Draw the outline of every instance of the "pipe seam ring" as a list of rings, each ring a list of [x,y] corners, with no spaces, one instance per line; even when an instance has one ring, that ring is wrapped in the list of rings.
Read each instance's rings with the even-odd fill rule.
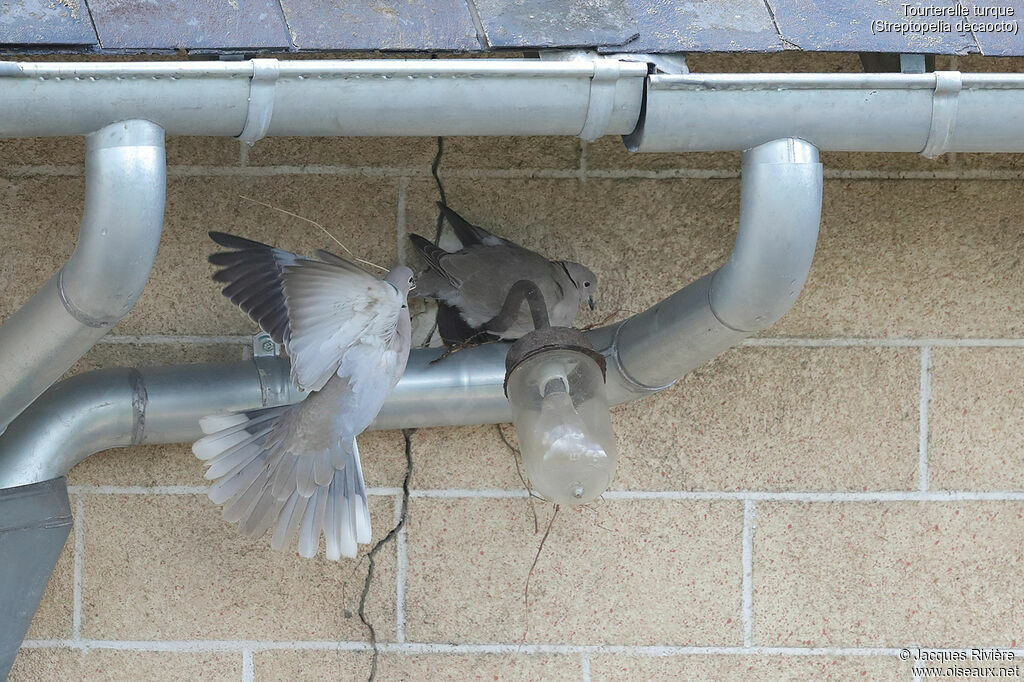
[[[69,314],[76,320],[87,327],[96,328],[107,328],[112,326],[118,322],[122,317],[116,316],[109,318],[97,318],[89,315],[75,305],[69,298],[64,286],[64,267],[58,273],[58,281],[57,286],[59,298],[62,304]]]
[[[934,158],[948,151],[950,141],[958,112],[958,97],[962,89],[961,73],[957,71],[935,71],[935,86],[932,103],[932,113],[927,141],[920,154],[928,158]]]
[[[726,322],[715,308],[714,298],[715,286],[715,280],[725,267],[725,265],[713,271],[707,290],[707,297],[708,309],[711,313],[717,322],[730,331],[749,336],[759,330],[748,330],[738,328]],[[771,325],[766,325],[763,329]]]
[[[131,444],[136,445],[143,443],[145,431],[146,409],[148,405],[148,393],[146,389],[144,379],[138,369],[130,367],[128,376],[131,387],[132,428],[131,435]]]
[[[611,121],[615,106],[617,84],[621,74],[621,62],[616,59],[596,59],[594,63],[594,73],[591,79],[587,113],[584,124],[578,137],[588,142],[594,141],[605,134]]]
[[[642,393],[653,394],[669,388],[678,382],[679,378],[674,379],[668,383],[660,386],[651,386],[640,381],[631,375],[627,370],[622,362],[621,357],[618,351],[619,347],[619,336],[622,330],[628,323],[635,318],[629,317],[616,327],[611,344],[603,353],[606,357],[610,357],[618,371],[618,373],[630,388]]]
[[[250,87],[246,119],[243,129],[237,138],[251,145],[265,136],[269,128],[273,113],[276,85],[280,71],[280,65],[278,59],[258,58],[251,60],[253,71],[250,80]]]

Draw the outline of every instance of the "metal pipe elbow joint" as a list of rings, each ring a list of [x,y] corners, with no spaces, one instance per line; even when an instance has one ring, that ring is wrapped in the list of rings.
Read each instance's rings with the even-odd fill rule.
[[[660,390],[754,333],[772,325],[792,307],[807,278],[816,246],[822,200],[822,169],[816,147],[802,139],[784,138],[762,144],[743,152],[740,219],[735,245],[727,263],[651,308],[601,334],[609,360],[609,392],[612,402],[621,402]]]
[[[146,120],[131,120],[110,124],[86,137],[85,204],[77,245],[70,259],[31,299],[0,326],[0,346],[9,352],[0,355],[0,430],[51,385],[131,309],[146,284],[155,259],[162,226],[166,186],[164,130]]]
[[[139,368],[115,367],[83,373],[57,383],[10,424],[0,440],[0,490],[37,483],[64,476],[78,463],[93,454],[111,448],[145,444],[187,442],[200,436],[199,419],[208,415],[249,410],[288,404],[304,399],[306,394],[293,387],[289,379],[289,362],[280,357],[261,357],[245,362],[222,364],[201,364]]]
[[[61,296],[71,314],[90,326],[111,326],[127,315],[146,285],[156,254],[162,229],[166,188],[164,130],[150,121],[130,120],[112,124],[86,136],[86,196],[81,229],[74,253],[58,274]]]

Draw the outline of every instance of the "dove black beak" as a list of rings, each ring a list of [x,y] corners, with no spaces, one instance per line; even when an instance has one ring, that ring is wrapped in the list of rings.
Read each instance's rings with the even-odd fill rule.
[[[594,301],[593,296],[589,296],[587,300],[588,305],[591,311],[595,310],[595,305]]]

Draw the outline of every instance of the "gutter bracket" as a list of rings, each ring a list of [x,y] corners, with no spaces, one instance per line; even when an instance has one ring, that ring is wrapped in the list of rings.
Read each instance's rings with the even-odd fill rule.
[[[280,71],[278,59],[256,58],[251,60],[253,71],[250,81],[247,116],[243,129],[237,138],[251,146],[256,142],[266,136],[273,114],[276,85]]]
[[[935,158],[947,151],[957,116],[959,103],[958,98],[962,88],[961,73],[957,71],[935,71],[935,86],[932,103],[932,113],[928,137],[924,149],[919,153],[929,159]]]
[[[621,72],[621,62],[616,59],[595,59],[594,63],[594,74],[591,80],[589,103],[585,121],[578,137],[589,143],[606,134],[615,106],[617,85]]]
[[[686,53],[617,53],[611,56],[627,62],[635,62],[646,63],[652,69],[652,73],[674,75],[685,75],[690,73],[686,60]]]
[[[281,345],[276,343],[267,332],[260,331],[252,337],[252,351],[253,357],[279,357],[281,354]]]
[[[927,73],[927,62],[924,54],[910,53],[899,54],[900,69],[901,73]]]
[[[306,393],[294,387],[290,378],[290,363],[278,355],[268,354],[259,354],[252,358],[258,374],[262,404],[261,407],[267,407],[299,402],[294,398],[298,394],[300,400],[305,398]]]

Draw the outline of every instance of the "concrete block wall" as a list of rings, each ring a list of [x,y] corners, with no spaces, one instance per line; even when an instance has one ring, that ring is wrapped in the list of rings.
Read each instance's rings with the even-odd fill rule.
[[[622,460],[612,490],[591,506],[557,513],[541,555],[532,565],[554,510],[524,492],[513,454],[495,426],[422,429],[411,435],[412,487],[407,526],[379,552],[364,611],[377,633],[380,679],[720,679],[724,680],[915,679],[902,647],[1000,647],[1024,656],[1024,265],[1024,164],[1022,156],[958,154],[931,161],[913,155],[825,154],[825,195],[819,249],[805,290],[793,310],[773,328],[692,373],[661,395],[613,411]],[[243,539],[204,495],[203,466],[183,445],[117,450],[93,456],[69,475],[76,524],[13,672],[12,680],[204,679],[227,680],[366,679],[373,657],[359,609],[369,562],[332,563],[272,552],[267,539]],[[406,233],[433,234],[438,190],[429,170],[438,148],[434,139],[269,139],[250,149],[228,139],[171,139],[165,232],[151,281],[131,314],[75,368],[240,359],[253,328],[209,280],[207,229],[224,230],[300,252],[333,245],[315,227],[240,198],[248,196],[319,222],[361,256],[385,264],[410,258]],[[629,155],[613,137],[589,144],[566,138],[446,139],[438,171],[450,204],[472,221],[548,254],[589,264],[599,274],[598,310],[582,323],[637,312],[724,262],[732,245],[739,204],[738,154]],[[78,138],[0,142],[0,319],[22,304],[72,252],[83,198],[83,144]],[[377,539],[399,520],[406,445],[399,432],[378,432],[360,439]],[[717,56],[692,57],[693,70],[860,70],[855,56]],[[1020,71],[1021,61],[960,59],[958,69]]]

